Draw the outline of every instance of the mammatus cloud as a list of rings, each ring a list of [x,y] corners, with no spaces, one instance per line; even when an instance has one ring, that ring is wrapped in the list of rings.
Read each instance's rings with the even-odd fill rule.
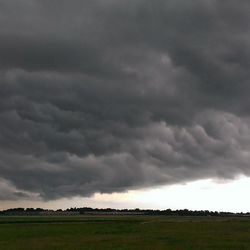
[[[199,0],[190,2],[179,0],[157,0],[153,2],[144,0],[118,1],[109,0],[71,1],[5,0],[0,3],[0,94],[0,189],[6,194],[1,196],[1,200],[39,197],[49,199],[79,195],[88,196],[96,192],[112,192],[164,184],[170,184],[205,178],[234,178],[240,174],[249,175],[250,141],[249,93],[250,35],[248,28],[250,3],[246,1],[215,1]]]

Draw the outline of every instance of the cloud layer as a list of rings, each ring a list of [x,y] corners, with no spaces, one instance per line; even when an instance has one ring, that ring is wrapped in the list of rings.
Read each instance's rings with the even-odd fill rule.
[[[88,196],[96,192],[112,192],[164,184],[170,184],[205,178],[233,178],[241,174],[250,175],[250,157],[249,82],[250,48],[249,15],[250,5],[249,1],[196,0],[191,2],[180,0],[158,0],[154,1],[140,0],[119,1],[111,0],[71,1],[5,0],[0,2],[0,187],[5,194],[0,199],[19,199],[24,197],[50,199],[79,195]]]

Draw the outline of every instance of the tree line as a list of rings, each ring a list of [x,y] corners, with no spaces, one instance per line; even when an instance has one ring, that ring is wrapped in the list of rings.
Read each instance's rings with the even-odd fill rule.
[[[60,209],[54,210],[39,208],[12,208],[0,211],[0,215],[40,215],[48,213],[53,214],[61,214],[59,215],[68,214],[129,214],[133,215],[133,214],[137,215],[141,214],[142,215],[155,215],[178,216],[250,216],[250,213],[243,213],[223,212],[204,210],[190,210],[186,209],[174,210],[168,209],[164,210],[144,209],[138,209],[140,208],[132,209],[124,209],[102,208],[95,208],[85,207],[79,208],[73,207],[75,208],[69,208],[64,210]]]

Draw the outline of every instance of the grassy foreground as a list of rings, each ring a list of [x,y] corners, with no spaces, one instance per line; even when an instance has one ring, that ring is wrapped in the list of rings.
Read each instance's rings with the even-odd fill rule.
[[[62,250],[66,249],[70,250],[91,249],[178,249],[182,250],[195,249],[250,249],[250,218],[219,218],[173,217],[139,216],[83,216],[61,217],[51,217],[0,217],[0,249],[7,250],[26,250],[55,249]]]

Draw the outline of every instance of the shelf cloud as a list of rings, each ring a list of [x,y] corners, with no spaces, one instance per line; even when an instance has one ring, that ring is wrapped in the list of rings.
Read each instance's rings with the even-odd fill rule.
[[[233,179],[240,175],[250,175],[250,105],[249,98],[250,60],[249,1],[196,0],[192,1],[176,0],[130,0],[126,1],[108,0],[61,1],[55,0],[5,0],[0,3],[0,188],[5,194],[0,196],[1,200],[31,199],[38,197],[47,200],[76,196],[89,196],[97,192],[105,193],[120,192],[132,189],[178,183],[207,178]]]

